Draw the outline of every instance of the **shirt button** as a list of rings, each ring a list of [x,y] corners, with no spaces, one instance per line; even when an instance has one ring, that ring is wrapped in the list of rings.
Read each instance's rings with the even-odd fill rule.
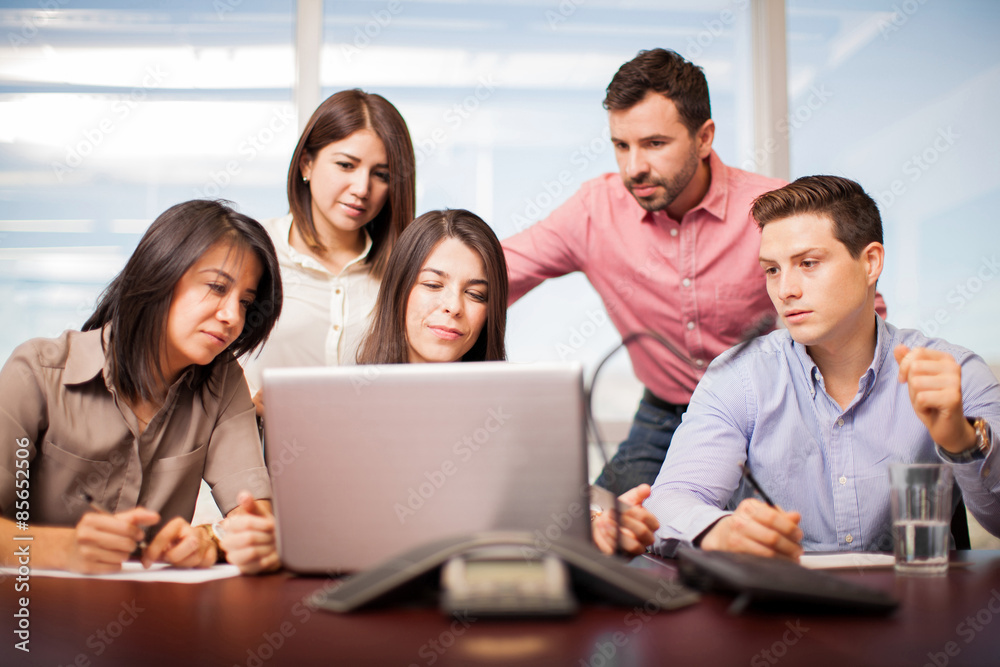
[[[838,480],[841,485],[846,485],[846,480],[847,482],[846,476],[841,476]]]
[[[682,280],[682,284],[685,288],[686,287],[690,286],[691,282],[690,278],[685,278]]]
[[[703,367],[705,365],[705,361],[702,359],[696,359],[695,361],[695,365],[699,367]]]
[[[678,234],[678,230],[675,228],[674,228],[670,230],[670,234],[672,237],[676,237]]]
[[[687,323],[687,329],[689,330],[693,330],[695,327],[695,323],[692,321],[691,321]]]
[[[339,331],[340,327],[339,325],[333,325],[333,327],[332,327],[334,331]]]
[[[845,538],[846,543],[850,544],[851,543],[853,542],[853,538],[852,535],[848,534]]]
[[[334,293],[339,295],[341,293],[341,289],[340,288],[336,288]]]
[[[844,421],[843,418],[839,418],[841,419],[838,419],[837,424],[838,426],[842,426],[844,425]]]

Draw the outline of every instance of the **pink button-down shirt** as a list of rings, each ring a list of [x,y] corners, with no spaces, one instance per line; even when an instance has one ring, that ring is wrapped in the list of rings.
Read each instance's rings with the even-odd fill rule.
[[[691,359],[689,365],[650,338],[642,338],[628,346],[635,375],[650,391],[668,402],[686,404],[710,360],[733,345],[765,313],[775,314],[766,290],[764,273],[759,264],[760,233],[749,212],[753,198],[786,183],[724,165],[713,150],[709,158],[712,182],[703,200],[676,222],[664,211],[646,212],[623,185],[620,175],[611,172],[585,183],[578,192],[543,221],[503,241],[509,271],[511,304],[545,279],[582,270],[602,299],[610,317],[622,335],[648,329],[660,334]],[[880,312],[885,313],[879,297]]]

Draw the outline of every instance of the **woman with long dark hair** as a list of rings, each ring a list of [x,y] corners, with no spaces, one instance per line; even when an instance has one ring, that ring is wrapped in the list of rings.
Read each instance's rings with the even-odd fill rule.
[[[274,247],[262,226],[219,202],[198,200],[172,206],[152,223],[121,273],[110,284],[81,331],[67,331],[55,339],[34,339],[18,346],[0,372],[0,469],[0,539],[8,539],[26,524],[33,534],[31,565],[91,573],[116,571],[144,539],[148,528],[151,540],[141,553],[145,565],[158,560],[185,567],[208,567],[224,554],[248,573],[278,566],[269,501],[270,487],[256,428],[254,409],[237,357],[252,351],[265,342],[282,308],[282,290]],[[207,480],[221,509],[233,518],[226,548],[208,526],[190,526],[201,480]]]
[[[427,363],[469,361],[504,361],[508,286],[507,267],[500,242],[488,224],[471,212],[458,209],[431,211],[414,220],[400,237],[381,286],[370,329],[358,354],[358,364]],[[659,522],[641,505],[650,492],[649,485],[641,485],[622,494],[620,500],[631,508],[621,514],[621,532],[617,531],[609,513],[592,512],[592,533],[595,544],[606,553],[614,553],[619,539],[623,550],[633,554],[642,553],[652,541]]]
[[[259,414],[263,415],[262,370],[269,367],[351,364],[366,330],[380,283],[396,240],[415,214],[415,157],[407,126],[396,108],[381,96],[354,89],[335,93],[318,107],[304,129],[290,163],[287,186],[290,214],[264,223],[276,246],[286,291],[286,309],[268,345],[258,355],[244,360],[247,377]]]
[[[505,344],[507,289],[507,269],[502,248],[494,232],[482,219],[466,209],[430,211],[417,218],[401,236],[384,278],[373,315],[371,328],[358,354],[358,363],[367,364],[431,361],[501,361],[506,359]]]

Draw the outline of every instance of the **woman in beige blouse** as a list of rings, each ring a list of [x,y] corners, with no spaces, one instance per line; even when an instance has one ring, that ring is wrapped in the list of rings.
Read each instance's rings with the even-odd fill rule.
[[[26,547],[27,553],[4,549],[0,563],[92,573],[117,571],[138,547],[145,566],[157,560],[184,567],[207,567],[225,556],[247,573],[278,567],[270,508],[270,488],[256,427],[253,403],[236,356],[252,351],[266,340],[282,308],[282,291],[274,247],[260,224],[215,201],[191,201],[170,208],[152,223],[121,273],[111,282],[82,331],[68,331],[54,339],[32,339],[16,349],[0,373],[0,542]],[[221,509],[229,515],[227,535],[220,542],[209,526],[190,526],[201,479],[207,480]],[[13,541],[14,536],[31,536],[31,540]]]
[[[262,374],[264,368],[351,364],[367,328],[378,289],[395,241],[415,214],[415,157],[407,125],[395,107],[382,97],[359,90],[345,90],[332,95],[315,110],[300,138],[289,167],[287,187],[290,214],[263,223],[276,247],[286,296],[284,314],[261,353],[242,360],[259,415],[263,413]]]

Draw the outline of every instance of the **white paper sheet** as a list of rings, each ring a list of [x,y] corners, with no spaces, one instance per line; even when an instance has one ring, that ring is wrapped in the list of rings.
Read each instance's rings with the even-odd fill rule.
[[[197,583],[239,576],[239,570],[235,565],[223,564],[204,569],[180,569],[161,563],[154,564],[146,571],[139,562],[124,562],[121,572],[106,574],[82,574],[58,570],[30,569],[30,576],[140,581],[152,582]],[[17,568],[0,568],[0,573],[7,575],[17,575]]]
[[[887,568],[894,568],[895,560],[894,554],[876,553],[842,552],[844,553],[807,553],[802,555],[799,562],[804,567],[811,569],[837,569],[850,568],[854,569]]]

